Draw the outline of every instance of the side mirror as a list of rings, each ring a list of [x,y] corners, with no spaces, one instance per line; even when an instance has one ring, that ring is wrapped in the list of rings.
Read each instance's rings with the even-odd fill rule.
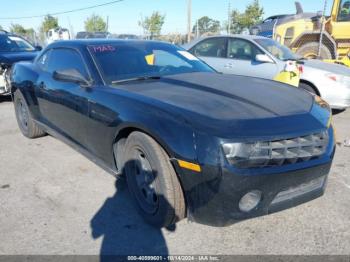
[[[42,47],[38,45],[39,46],[35,46],[35,50],[40,51],[42,50]]]
[[[91,85],[90,81],[83,76],[78,70],[74,69],[66,69],[62,70],[58,70],[53,72],[53,78],[58,81],[69,82],[78,84],[82,86],[89,86]]]
[[[274,63],[274,62],[268,55],[264,54],[258,54],[255,59],[257,62],[266,63]]]

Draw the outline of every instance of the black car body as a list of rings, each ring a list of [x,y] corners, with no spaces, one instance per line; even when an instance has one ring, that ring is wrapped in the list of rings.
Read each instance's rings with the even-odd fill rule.
[[[10,95],[9,84],[9,79],[10,69],[13,64],[19,61],[30,61],[34,59],[38,53],[39,47],[34,47],[27,41],[21,37],[11,33],[5,32],[7,31],[0,30],[0,95]]]
[[[134,132],[145,134],[161,148],[156,155],[164,154],[173,168],[180,183],[186,209],[183,215],[201,223],[221,226],[245,219],[267,214],[311,200],[323,194],[335,149],[333,129],[330,123],[331,112],[323,101],[304,91],[277,82],[240,76],[218,74],[187,52],[170,44],[146,41],[100,40],[55,42],[48,46],[34,62],[22,62],[15,65],[12,76],[12,89],[19,126],[23,126],[23,104],[30,118],[24,125],[37,127],[31,134],[41,135],[45,132],[53,135],[68,143],[113,174],[120,175],[129,158],[125,148],[131,147],[129,138]],[[166,52],[180,59],[167,66]],[[156,64],[156,75],[147,70]],[[161,50],[161,55],[154,57],[156,50]],[[178,198],[175,193],[168,199]],[[153,224],[168,225],[159,221]]]

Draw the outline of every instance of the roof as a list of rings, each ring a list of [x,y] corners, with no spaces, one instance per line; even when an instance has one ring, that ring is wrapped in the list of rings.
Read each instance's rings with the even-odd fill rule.
[[[191,48],[199,42],[206,39],[215,38],[222,38],[220,37],[228,38],[232,37],[233,38],[239,38],[252,41],[252,40],[257,39],[267,39],[266,37],[254,35],[236,34],[231,34],[229,35],[224,35],[208,36],[199,38],[194,40],[189,43],[183,45],[183,46],[185,49],[189,49]]]
[[[169,43],[157,41],[148,40],[144,40],[126,39],[128,40],[122,39],[78,39],[76,40],[70,40],[56,41],[50,44],[48,47],[75,47],[79,48],[88,46],[89,45],[97,45],[118,44],[127,44],[125,43],[136,44],[134,43],[140,44],[144,43],[144,44],[148,43],[169,44]]]

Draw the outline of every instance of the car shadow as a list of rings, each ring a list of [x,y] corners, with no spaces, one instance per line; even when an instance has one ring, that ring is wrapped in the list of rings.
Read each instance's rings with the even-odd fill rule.
[[[134,201],[128,189],[125,176],[119,176],[115,182],[116,190],[115,194],[111,197],[107,199],[91,220],[90,223],[93,239],[103,238],[100,253],[100,259],[102,262],[107,261],[116,261],[118,256],[133,255],[161,255],[166,256],[168,252],[167,244],[160,228],[156,228],[146,223],[137,211]],[[172,231],[176,231],[176,224],[164,230]]]

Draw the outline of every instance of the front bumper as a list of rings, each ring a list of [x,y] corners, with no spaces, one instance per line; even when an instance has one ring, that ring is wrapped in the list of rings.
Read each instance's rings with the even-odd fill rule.
[[[0,74],[0,96],[9,95],[10,95],[10,90],[7,86],[6,81],[3,74]]]
[[[325,154],[319,159],[293,164],[289,164],[279,167],[273,167],[250,169],[238,169],[226,164],[220,160],[221,164],[215,165],[216,160],[209,164],[201,165],[202,169],[200,173],[182,170],[174,163],[180,178],[181,183],[185,194],[188,209],[187,217],[191,220],[203,224],[214,226],[227,226],[243,220],[265,215],[286,209],[307,202],[323,195],[326,187],[328,176],[335,151],[333,129],[330,127],[329,132],[330,138],[328,147]],[[255,208],[248,212],[244,212],[240,210],[239,205],[241,198],[249,192],[259,190],[262,194],[261,200]],[[211,154],[208,159],[214,159],[217,154],[212,150],[207,149],[206,155]],[[205,148],[212,148],[207,144]]]
[[[228,170],[223,170],[221,178],[198,185],[190,191],[186,192],[186,196],[188,207],[188,218],[192,221],[203,224],[214,226],[227,226],[238,222],[244,220],[277,212],[310,201],[323,195],[326,187],[328,175],[331,165],[331,161],[330,163],[310,168],[272,175],[246,176],[242,177],[238,175],[233,174]],[[260,190],[262,193],[262,199],[256,208],[246,213],[239,210],[239,200],[248,192],[253,190]]]

